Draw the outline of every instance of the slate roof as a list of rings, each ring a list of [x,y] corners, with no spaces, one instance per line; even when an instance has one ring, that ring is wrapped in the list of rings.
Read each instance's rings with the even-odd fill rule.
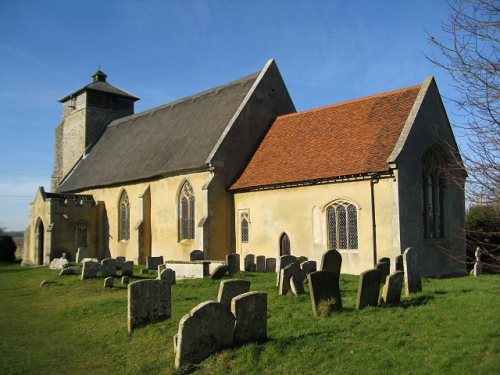
[[[278,117],[241,175],[229,189],[233,190],[257,188],[309,181],[387,171],[389,167],[387,160],[397,142],[420,89],[420,85],[319,108]]]
[[[80,160],[58,188],[59,192],[77,191],[93,187],[105,186],[151,178],[188,171],[207,169],[205,162],[228,124],[258,77],[259,73],[255,73],[234,82],[134,115],[112,121],[107,127],[100,139],[86,156]]]

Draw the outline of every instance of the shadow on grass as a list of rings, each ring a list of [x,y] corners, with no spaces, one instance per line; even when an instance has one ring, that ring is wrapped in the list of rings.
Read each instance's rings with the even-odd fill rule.
[[[411,298],[413,299],[401,301],[398,305],[394,306],[405,308],[407,308],[415,306],[421,306],[434,299],[434,296],[425,294],[427,295],[421,295]]]

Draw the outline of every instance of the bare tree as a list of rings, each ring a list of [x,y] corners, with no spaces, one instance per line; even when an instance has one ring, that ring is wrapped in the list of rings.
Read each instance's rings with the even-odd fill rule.
[[[500,183],[499,160],[500,152],[499,121],[499,102],[500,94],[498,73],[500,69],[499,56],[500,26],[500,2],[496,0],[454,0],[450,4],[450,16],[448,22],[443,25],[443,29],[448,36],[448,40],[439,40],[428,33],[430,43],[435,47],[438,53],[427,58],[434,64],[447,71],[451,76],[456,95],[447,99],[453,102],[460,110],[463,121],[454,124],[467,139],[467,146],[463,151],[463,160],[469,176],[466,191],[467,200],[472,205],[487,205],[493,207],[497,220],[500,207],[499,187]],[[485,236],[469,232],[468,239],[474,239],[475,244],[467,244],[472,247],[480,245],[486,252],[498,266],[498,250],[499,228],[495,227]]]

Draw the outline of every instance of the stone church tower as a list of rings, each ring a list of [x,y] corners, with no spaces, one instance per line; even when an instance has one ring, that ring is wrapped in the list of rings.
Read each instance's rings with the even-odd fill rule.
[[[51,180],[51,190],[56,192],[60,183],[76,164],[90,149],[100,137],[108,123],[115,119],[134,114],[134,103],[138,98],[106,82],[107,75],[99,70],[92,76],[93,82],[59,100],[63,105],[63,120],[57,127],[55,131],[55,154],[54,169]]]

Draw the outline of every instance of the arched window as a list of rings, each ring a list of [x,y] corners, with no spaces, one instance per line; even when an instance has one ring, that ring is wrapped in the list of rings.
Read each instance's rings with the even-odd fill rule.
[[[241,241],[244,242],[248,242],[249,240],[249,221],[248,214],[249,213],[245,212],[241,214],[240,222],[241,228]]]
[[[326,213],[327,217],[328,235],[328,249],[358,249],[358,234],[357,211],[356,206],[351,203],[343,201],[338,201],[327,207]]]
[[[195,200],[192,187],[187,180],[182,187],[179,193],[178,201],[179,221],[179,240],[190,239],[194,239],[195,233]]]
[[[291,255],[290,242],[288,235],[285,233],[283,233],[280,238],[280,256],[287,255]]]
[[[118,232],[118,236],[120,241],[126,241],[130,239],[130,206],[128,196],[125,189],[120,196],[119,205],[119,209]]]
[[[77,223],[75,228],[76,236],[76,247],[88,247],[89,228],[89,224],[86,222],[80,222],[78,223]]]
[[[444,197],[446,185],[446,159],[444,151],[437,146],[433,146],[426,151],[422,157],[422,200],[423,206],[422,208],[423,218],[424,238],[444,238]]]

